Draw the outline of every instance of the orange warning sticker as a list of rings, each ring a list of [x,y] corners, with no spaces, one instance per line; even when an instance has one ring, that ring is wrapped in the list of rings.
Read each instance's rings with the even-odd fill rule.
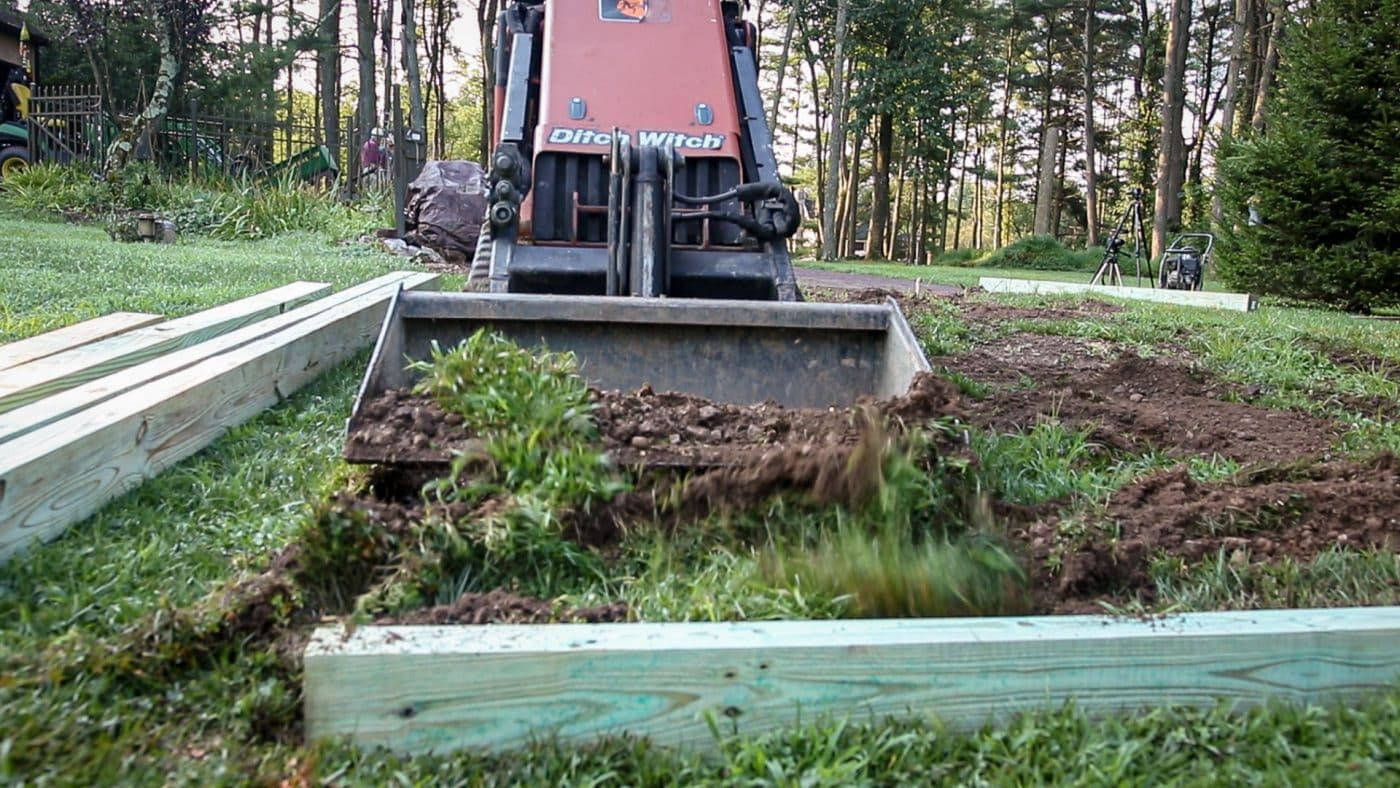
[[[600,0],[600,15],[602,19],[613,21],[628,21],[639,22],[645,19],[648,13],[649,0]]]

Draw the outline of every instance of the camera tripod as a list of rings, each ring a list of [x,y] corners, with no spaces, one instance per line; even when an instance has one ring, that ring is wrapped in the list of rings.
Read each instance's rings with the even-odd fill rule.
[[[1137,283],[1141,285],[1145,266],[1149,286],[1155,287],[1150,265],[1145,256],[1146,245],[1142,206],[1142,188],[1133,188],[1131,204],[1121,217],[1114,231],[1107,242],[1103,258],[1090,283],[1122,286],[1123,282],[1119,259],[1120,255],[1127,241],[1122,235],[1127,227],[1132,235],[1133,247],[1131,252]]]

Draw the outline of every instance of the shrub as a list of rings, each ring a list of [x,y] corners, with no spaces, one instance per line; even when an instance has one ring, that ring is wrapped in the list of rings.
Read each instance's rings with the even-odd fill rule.
[[[1054,271],[1076,271],[1093,270],[1100,262],[1103,252],[1103,248],[1095,247],[1079,251],[1069,250],[1055,238],[1048,236],[1030,236],[1018,240],[981,258],[976,265],[980,267],[1005,268]]]
[[[1276,99],[1270,104],[1266,134],[1223,150],[1220,192],[1223,210],[1219,260],[1219,275],[1233,288],[1315,301],[1360,312],[1400,304],[1400,168],[1393,151],[1400,134],[1400,114],[1394,111],[1400,84],[1400,0],[1318,0],[1307,24],[1295,24],[1284,39]]]
[[[983,252],[978,249],[966,248],[946,251],[938,255],[931,263],[936,266],[969,267],[979,264],[978,258]]]

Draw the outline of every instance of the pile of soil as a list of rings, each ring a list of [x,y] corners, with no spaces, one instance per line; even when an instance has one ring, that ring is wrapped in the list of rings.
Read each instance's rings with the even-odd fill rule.
[[[456,451],[474,451],[480,449],[480,443],[465,431],[462,415],[446,413],[430,396],[414,394],[406,390],[388,390],[364,402],[360,413],[352,420],[345,447],[345,457],[352,461],[371,460],[399,464],[438,464],[450,462]]]
[[[656,392],[648,385],[634,392],[590,390],[602,446],[618,464],[684,468],[742,467],[752,465],[776,449],[809,454],[821,448],[854,447],[871,421],[913,424],[948,416],[962,416],[959,391],[951,382],[930,374],[920,374],[905,395],[889,400],[867,399],[850,408],[786,408],[771,402],[748,405],[719,403],[691,395],[672,392]],[[447,413],[429,397],[392,389],[366,402],[347,439],[346,454],[349,458],[373,457],[396,463],[440,464],[450,462],[455,452],[481,452],[483,443],[465,429],[461,415]]]
[[[917,376],[906,395],[887,400],[867,399],[849,408],[786,408],[771,402],[752,405],[726,404],[691,395],[672,392],[657,393],[648,385],[635,392],[593,391],[594,415],[604,447],[622,464],[655,467],[747,467],[777,451],[806,457],[824,449],[849,449],[857,444],[873,423],[920,424],[939,417],[962,417],[961,397],[953,383],[928,373]]]
[[[1241,462],[1285,462],[1326,456],[1340,434],[1338,425],[1298,412],[1266,408],[1225,398],[1257,396],[1258,390],[1241,389],[1205,375],[1171,358],[1147,358],[1127,353],[1110,362],[1082,356],[1062,367],[1038,368],[1033,360],[1018,369],[1020,374],[1037,375],[1046,386],[1000,390],[988,398],[968,403],[971,421],[978,426],[1001,431],[1025,430],[1046,419],[1093,429],[1093,439],[1113,448],[1134,451],[1157,448],[1177,456],[1218,455]],[[1024,351],[1022,358],[1035,359],[1037,354]],[[1065,342],[1057,337],[1051,347]]]
[[[1075,545],[1063,554],[1058,576],[1043,569],[1053,553],[1064,548],[1056,537],[1060,519],[1051,516],[1014,532],[1013,537],[1024,544],[1038,571],[1036,595],[1045,612],[1080,612],[1096,610],[1096,599],[1127,599],[1135,594],[1150,599],[1154,590],[1146,571],[1155,555],[1176,555],[1193,565],[1225,551],[1236,561],[1308,560],[1331,548],[1394,550],[1400,547],[1400,461],[1388,454],[1368,463],[1338,461],[1312,466],[1247,472],[1228,482],[1205,484],[1192,480],[1182,466],[1151,475],[1114,493],[1104,518],[1118,529],[1118,539]]]

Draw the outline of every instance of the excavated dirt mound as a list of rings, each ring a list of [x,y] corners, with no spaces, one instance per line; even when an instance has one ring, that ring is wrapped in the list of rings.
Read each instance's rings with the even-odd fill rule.
[[[855,408],[793,409],[771,403],[732,405],[674,392],[656,392],[648,385],[634,392],[591,390],[602,445],[619,464],[655,467],[740,467],[755,464],[778,449],[808,456],[820,449],[848,449],[856,444],[870,422],[916,423],[947,416],[962,416],[959,393],[953,384],[932,374],[919,375],[906,395],[888,400],[864,400]],[[467,432],[459,415],[446,413],[432,398],[391,390],[365,403],[362,417],[347,439],[347,454],[352,457],[368,454],[404,463],[444,463],[450,461],[454,451],[480,451],[481,441]]]
[[[969,322],[1001,322],[1025,319],[1060,320],[1073,319],[1096,318],[1123,312],[1123,306],[1092,298],[1085,298],[1077,301],[1064,300],[1054,306],[1034,307],[1021,307],[990,300],[959,299],[962,317]]]
[[[1083,358],[1039,376],[1051,386],[1000,391],[985,399],[967,403],[971,421],[979,426],[1008,431],[1029,428],[1044,420],[1094,428],[1093,439],[1111,447],[1125,450],[1160,449],[1179,456],[1215,454],[1242,462],[1281,462],[1326,456],[1339,435],[1339,426],[1302,413],[1272,409],[1224,399],[1249,394],[1167,358],[1147,359],[1128,353],[1099,370],[1103,362]],[[1018,367],[1021,374],[1034,374],[1034,362]],[[1036,354],[1022,351],[1023,357],[1034,358]]]
[[[599,391],[592,392],[597,408],[593,415],[599,427],[604,447],[622,464],[644,464],[650,467],[736,467],[752,465],[779,450],[796,458],[807,457],[822,450],[848,449],[856,444],[872,423],[888,420],[899,424],[918,423],[947,416],[962,417],[959,392],[951,382],[925,373],[918,376],[905,396],[887,400],[866,399],[853,408],[797,409],[766,403],[743,405],[716,403],[699,397],[672,392],[656,393],[648,385],[635,392]]]
[[[1151,598],[1153,588],[1146,572],[1154,556],[1168,554],[1195,564],[1224,550],[1240,561],[1307,560],[1332,547],[1391,550],[1400,549],[1400,461],[1388,454],[1366,464],[1342,461],[1301,468],[1260,470],[1220,484],[1197,483],[1180,467],[1151,475],[1116,492],[1110,500],[1105,519],[1119,530],[1117,539],[1065,546],[1057,537],[1059,518],[1050,517],[1017,531],[1013,537],[1024,543],[1038,570],[1037,595],[1048,612],[1070,612],[1093,609],[1093,600],[1123,598],[1136,594]],[[1061,571],[1054,575],[1044,570],[1049,557],[1061,551]]]
[[[955,371],[977,382],[994,386],[1057,385],[1083,379],[1085,375],[1104,373],[1123,352],[1117,344],[1103,340],[1064,336],[1015,333],[980,345],[968,353],[930,358],[930,364]]]
[[[347,436],[346,457],[353,460],[364,458],[394,463],[442,463],[450,461],[455,451],[470,451],[481,447],[464,429],[462,415],[446,413],[431,397],[398,390],[389,390],[365,402],[355,424]]]

